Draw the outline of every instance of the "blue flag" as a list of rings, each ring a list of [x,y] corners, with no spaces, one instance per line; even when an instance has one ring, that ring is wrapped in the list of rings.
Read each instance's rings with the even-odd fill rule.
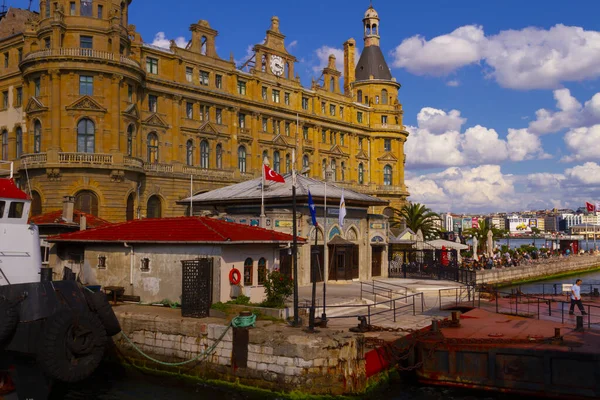
[[[310,212],[312,219],[312,223],[314,227],[318,226],[317,220],[316,217],[316,208],[311,195],[310,191],[308,191],[308,203],[310,211]]]

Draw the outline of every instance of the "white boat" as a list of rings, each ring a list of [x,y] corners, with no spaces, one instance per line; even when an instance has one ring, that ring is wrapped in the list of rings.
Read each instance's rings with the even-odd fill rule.
[[[10,168],[5,177],[0,176],[0,397],[14,385],[17,389],[11,396],[21,399],[33,398],[37,400],[48,396],[53,381],[77,382],[91,375],[101,362],[108,342],[108,337],[120,332],[119,322],[105,296],[102,292],[93,293],[73,279],[51,281],[52,273],[42,273],[39,234],[37,226],[28,224],[28,217],[31,204],[31,198],[14,184],[12,164],[2,163]]]

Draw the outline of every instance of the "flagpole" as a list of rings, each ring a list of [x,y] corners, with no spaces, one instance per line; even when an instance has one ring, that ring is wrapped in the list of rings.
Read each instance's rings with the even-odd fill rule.
[[[324,247],[323,286],[323,312],[321,318],[322,326],[326,326],[325,325],[327,321],[326,314],[326,286],[328,279],[328,269],[329,265],[328,260],[329,256],[328,252],[327,239],[327,174],[327,167],[325,171],[324,194],[324,232],[323,236],[324,240]]]
[[[296,327],[300,326],[299,322],[298,293],[298,269],[297,262],[298,264],[297,247],[297,211],[296,188],[295,154],[295,147],[292,151],[292,194],[293,226],[293,243],[292,247],[293,261],[293,296],[294,318],[294,326]]]
[[[192,201],[193,195],[193,175],[190,175],[190,216],[193,216],[193,199]]]
[[[266,219],[264,203],[264,197],[265,175],[265,171],[264,164],[265,166],[265,161],[263,158],[263,162],[261,168],[261,177],[262,175],[261,182],[261,209],[260,220],[260,224],[262,228],[266,228]]]

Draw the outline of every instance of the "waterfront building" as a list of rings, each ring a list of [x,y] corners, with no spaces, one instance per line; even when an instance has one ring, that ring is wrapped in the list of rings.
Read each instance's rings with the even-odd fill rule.
[[[40,213],[60,208],[63,196],[75,196],[75,209],[112,221],[177,216],[187,213],[187,205],[176,202],[189,195],[190,176],[194,193],[214,189],[260,176],[264,157],[268,157],[275,172],[287,173],[294,167],[312,177],[323,178],[327,166],[332,168],[337,185],[386,200],[375,212],[382,212],[386,206],[401,207],[409,194],[404,182],[404,144],[408,135],[403,123],[402,105],[398,101],[399,83],[392,76],[379,45],[381,24],[378,13],[370,6],[363,17],[364,47],[357,64],[355,39],[344,42],[344,71],[337,70],[333,55],[318,80],[304,88],[295,72],[296,58],[285,49],[285,37],[278,17],[273,17],[264,42],[254,45],[252,57],[241,65],[218,56],[217,31],[204,19],[190,25],[191,41],[182,49],[173,42],[168,50],[144,43],[131,18],[134,7],[144,7],[143,2],[128,0],[40,0],[40,13],[11,8],[0,19],[0,53],[4,68],[0,69],[0,159],[15,161],[19,185],[32,189],[33,209]],[[292,166],[292,154],[295,149],[297,163]]]
[[[544,217],[544,221],[545,227],[544,231],[547,232],[559,232],[558,217],[555,215],[552,216],[548,216]]]
[[[501,230],[505,230],[506,228],[506,218],[503,216],[496,215],[492,215],[492,216],[487,217],[487,222],[490,227],[494,227]]]
[[[583,214],[567,213],[565,213],[560,215],[560,223],[559,221],[561,231],[569,231],[572,226],[579,225],[583,224]]]
[[[454,228],[453,223],[453,217],[451,213],[441,213],[440,216],[442,223],[442,228],[447,231],[449,232],[453,231]]]

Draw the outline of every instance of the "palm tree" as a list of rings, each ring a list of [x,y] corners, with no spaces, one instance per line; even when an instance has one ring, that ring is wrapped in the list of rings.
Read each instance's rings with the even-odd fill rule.
[[[487,240],[488,231],[492,230],[492,237],[494,241],[499,238],[503,237],[505,234],[505,232],[494,225],[490,225],[487,219],[481,219],[478,223],[478,228],[473,228],[465,229],[464,232],[465,235],[477,238],[478,242],[478,249],[483,250],[483,245]]]
[[[419,203],[409,203],[404,205],[401,209],[393,209],[393,214],[390,220],[390,228],[399,228],[404,224],[414,232],[416,233],[420,229],[425,239],[429,240],[439,236],[441,225],[441,220],[440,216],[432,211],[424,205]]]

